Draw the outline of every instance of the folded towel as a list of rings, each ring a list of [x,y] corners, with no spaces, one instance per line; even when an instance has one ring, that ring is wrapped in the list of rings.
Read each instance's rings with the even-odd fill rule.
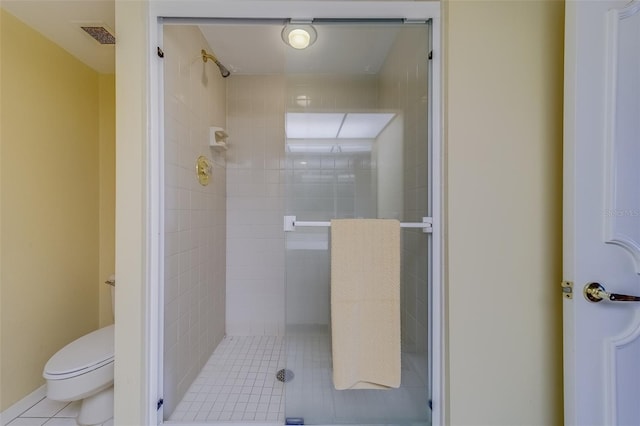
[[[396,220],[368,219],[343,219],[331,221],[331,316],[333,371],[335,389],[386,389],[399,387],[401,378],[400,349],[400,223]]]

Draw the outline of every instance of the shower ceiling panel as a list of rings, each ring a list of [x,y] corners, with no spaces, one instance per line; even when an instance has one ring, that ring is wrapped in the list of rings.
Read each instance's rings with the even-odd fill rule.
[[[345,74],[377,74],[396,37],[399,27],[387,27],[385,31],[380,31],[380,25],[314,25],[318,33],[316,42],[307,49],[297,50],[285,45],[281,37],[282,25],[274,24],[216,23],[199,27],[203,34],[221,62],[235,74],[279,74],[284,73]]]
[[[395,113],[301,113],[291,113],[287,112],[285,118],[285,130],[288,139],[375,139],[394,117]]]

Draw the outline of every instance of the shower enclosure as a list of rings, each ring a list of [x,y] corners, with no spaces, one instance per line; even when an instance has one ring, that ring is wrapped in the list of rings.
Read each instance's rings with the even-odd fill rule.
[[[165,422],[188,423],[253,422],[321,424],[430,424],[430,330],[429,317],[431,242],[428,223],[431,216],[430,65],[430,22],[313,20],[315,42],[304,50],[285,45],[284,21],[250,21],[218,20],[194,24],[164,22],[165,159],[164,412]],[[415,226],[401,229],[401,386],[395,390],[336,390],[332,381],[329,228],[322,224],[336,218],[392,218]],[[200,173],[207,175],[207,186],[196,179],[196,160],[200,158]],[[203,50],[215,56],[220,69],[200,55]],[[231,76],[220,75],[224,68]]]

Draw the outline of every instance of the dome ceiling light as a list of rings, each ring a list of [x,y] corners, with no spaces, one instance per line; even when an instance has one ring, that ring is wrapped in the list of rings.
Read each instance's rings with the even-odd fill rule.
[[[304,49],[312,45],[317,40],[317,33],[314,27],[309,23],[297,23],[291,22],[285,26],[282,31],[281,36],[284,42],[291,47],[299,50]]]

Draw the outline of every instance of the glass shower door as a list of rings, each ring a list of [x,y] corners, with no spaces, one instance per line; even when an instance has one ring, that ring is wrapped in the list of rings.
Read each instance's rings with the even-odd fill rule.
[[[423,216],[429,216],[428,123],[428,26],[371,22],[323,23],[314,21],[317,42],[304,50],[288,48],[286,55],[285,154],[281,166],[281,175],[285,185],[285,215],[316,224],[336,218],[391,218],[406,222],[421,222]],[[286,328],[285,346],[286,368],[281,375],[285,391],[285,415],[291,422],[302,421],[306,424],[429,424],[428,330],[429,236],[418,229],[402,229],[401,234],[401,304],[402,364],[401,385],[398,389],[372,390],[335,390],[332,376],[330,282],[330,227],[318,226],[297,226],[285,234],[285,306]],[[323,50],[323,42],[333,38],[344,42],[330,44],[343,47],[330,51]]]

